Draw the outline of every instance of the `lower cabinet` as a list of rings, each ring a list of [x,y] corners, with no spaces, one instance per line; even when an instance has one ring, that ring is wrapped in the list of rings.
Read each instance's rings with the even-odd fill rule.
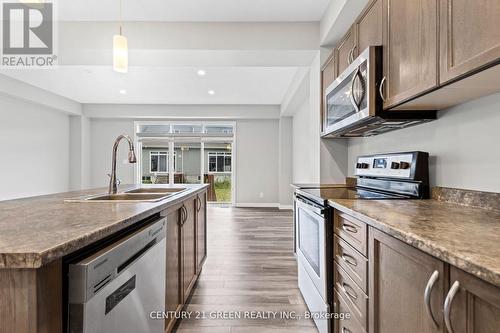
[[[199,275],[206,255],[206,192],[203,192],[198,195],[187,199],[183,202],[169,208],[161,214],[167,217],[167,244],[166,285],[166,306],[165,311],[170,314],[181,311],[190,295]],[[175,316],[170,315],[165,321],[165,332],[172,332],[176,321]],[[203,260],[199,259],[199,253],[204,253]]]
[[[207,235],[206,230],[207,230],[206,221],[206,193],[202,193],[197,196],[196,201],[196,206],[197,210],[196,217],[196,235],[197,239],[196,244],[196,266],[197,275],[201,273],[202,266],[206,257],[207,253],[206,240]]]
[[[500,333],[500,288],[484,281],[442,261],[372,227],[368,227],[364,222],[346,214],[336,211],[334,229],[334,263],[333,267],[334,305],[337,313],[351,313],[351,319],[334,321],[334,333],[392,333],[396,332],[415,333]],[[368,267],[362,253],[357,250],[366,248],[368,255]],[[349,230],[359,236],[355,238],[343,231]],[[364,286],[368,275],[368,289]],[[362,231],[365,227],[368,238]],[[347,225],[353,226],[348,228],[341,228]]]
[[[182,282],[184,301],[188,298],[192,288],[196,280],[196,235],[196,199],[187,199],[181,209],[181,226],[182,248]]]
[[[166,249],[167,253],[166,274],[166,312],[179,311],[181,310],[183,303],[182,295],[180,289],[180,269],[181,265],[180,260],[181,259],[180,252],[180,205],[167,212],[167,230]],[[176,321],[172,318],[167,318],[165,321],[165,329],[167,332],[171,331]]]
[[[450,286],[445,304],[444,316],[448,332],[461,333],[498,333],[500,330],[500,290],[497,288],[471,275],[453,267],[450,268]]]
[[[415,333],[425,333],[442,332],[443,325],[442,306],[446,279],[444,275],[445,266],[443,262],[375,229],[370,228],[369,233],[370,273],[369,278],[370,300],[370,316],[369,333],[385,333],[396,332]]]

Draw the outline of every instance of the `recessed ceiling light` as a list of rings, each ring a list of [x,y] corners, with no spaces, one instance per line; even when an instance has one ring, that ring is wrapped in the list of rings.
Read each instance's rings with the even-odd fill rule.
[[[119,93],[120,91],[120,94],[124,94],[123,95],[127,93],[128,92],[124,89],[120,89]]]
[[[213,90],[208,90],[208,94],[210,95],[214,95],[215,93],[215,91]]]
[[[206,75],[206,71],[205,70],[201,70],[201,69],[197,71],[197,74],[200,76],[205,76]]]

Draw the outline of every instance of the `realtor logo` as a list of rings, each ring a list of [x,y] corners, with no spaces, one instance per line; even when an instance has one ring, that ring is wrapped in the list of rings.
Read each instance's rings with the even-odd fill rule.
[[[2,16],[3,20],[2,25],[2,66],[13,67],[41,67],[54,66],[57,57],[54,53],[54,4],[50,2],[35,2],[31,3],[22,1],[24,2],[2,2]]]

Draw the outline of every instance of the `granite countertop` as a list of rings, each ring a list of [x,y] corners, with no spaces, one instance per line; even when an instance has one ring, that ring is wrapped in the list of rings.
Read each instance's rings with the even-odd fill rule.
[[[6,201],[0,202],[0,268],[37,268],[51,261],[64,256],[125,228],[182,201],[191,196],[204,190],[208,185],[202,185],[182,184],[174,187],[188,187],[189,189],[159,202],[117,202],[113,203],[91,202],[65,202],[66,199],[89,195],[106,193],[107,189],[102,188],[84,191],[78,191]],[[119,192],[141,187],[137,185],[120,186]],[[172,187],[166,185],[160,187]]]
[[[349,214],[390,235],[452,265],[495,285],[500,287],[500,212],[486,209],[461,206],[454,203],[442,202],[434,199],[426,200],[366,200],[330,199],[329,203],[334,208]]]

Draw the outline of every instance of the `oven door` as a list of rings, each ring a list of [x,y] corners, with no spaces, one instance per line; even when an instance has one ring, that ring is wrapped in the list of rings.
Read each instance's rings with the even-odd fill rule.
[[[296,199],[296,221],[297,235],[296,244],[298,263],[304,269],[325,303],[327,302],[326,282],[326,234],[325,225],[326,223],[323,208],[298,196]]]
[[[366,121],[369,118],[375,116],[376,108],[381,106],[381,102],[380,97],[377,91],[377,77],[381,75],[381,65],[380,48],[374,47],[369,47],[353,61],[345,71],[326,89],[324,98],[323,135],[330,134],[341,131],[360,122]]]

